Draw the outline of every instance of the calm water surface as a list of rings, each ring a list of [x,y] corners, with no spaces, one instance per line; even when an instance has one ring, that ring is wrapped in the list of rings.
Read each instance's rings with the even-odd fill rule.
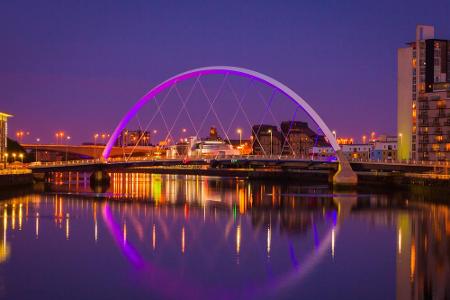
[[[7,299],[450,299],[450,213],[448,196],[439,193],[432,197],[426,191],[387,193],[361,191],[334,193],[326,186],[309,186],[292,183],[258,182],[229,178],[144,174],[115,174],[108,190],[91,189],[84,176],[59,177],[50,185],[38,187],[29,193],[4,194],[0,203],[0,298]]]

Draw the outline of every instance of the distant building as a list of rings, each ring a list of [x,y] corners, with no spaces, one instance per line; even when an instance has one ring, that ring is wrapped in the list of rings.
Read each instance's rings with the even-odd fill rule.
[[[388,161],[397,159],[397,136],[391,136],[381,135],[376,139],[372,140],[368,143],[356,144],[341,144],[342,151],[348,159],[357,159],[379,161]]]
[[[217,131],[216,127],[212,126],[211,128],[210,126],[209,137],[208,139],[212,140],[216,140],[220,139],[220,138]]]
[[[281,132],[279,131],[277,126],[264,124],[256,125],[252,126],[252,137],[253,153],[257,155],[281,155],[309,156],[311,148],[315,147],[328,146],[328,144],[323,136],[318,134],[308,127],[308,123],[299,121],[283,121],[280,125]]]
[[[371,160],[378,161],[389,161],[397,159],[397,136],[381,136],[371,144],[373,144],[371,155]]]
[[[8,125],[8,118],[12,117],[11,115],[4,113],[0,113],[0,161],[2,162],[6,161],[7,145]]]
[[[280,126],[283,137],[282,147],[281,151],[283,155],[287,155],[306,156],[309,152],[310,149],[314,146],[323,146],[327,144],[323,136],[319,135],[311,129],[309,127],[307,122],[295,121],[283,121]]]
[[[416,39],[403,48],[398,49],[397,100],[397,122],[399,142],[398,157],[404,160],[408,159],[421,160],[450,160],[450,40],[435,39],[434,26],[418,25],[416,29]]]
[[[282,144],[283,136],[276,126],[264,124],[259,125],[254,125],[252,128],[252,147],[254,155],[280,155],[281,153]]]
[[[334,159],[336,158],[335,151],[331,146],[313,146],[313,147],[309,149],[309,157],[312,159]]]
[[[369,160],[371,157],[371,153],[373,146],[372,144],[343,144],[345,145],[341,145],[341,147],[342,151],[347,158],[351,160],[352,159],[356,159]]]
[[[117,140],[116,145],[121,147],[130,146],[150,146],[151,144],[151,139],[150,132],[146,131],[138,130],[131,131],[133,130],[124,130],[119,136]]]

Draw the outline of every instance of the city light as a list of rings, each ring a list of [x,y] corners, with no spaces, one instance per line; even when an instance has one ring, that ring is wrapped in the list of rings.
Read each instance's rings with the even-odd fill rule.
[[[237,130],[237,132],[239,135],[239,145],[242,145],[242,131],[239,127]]]

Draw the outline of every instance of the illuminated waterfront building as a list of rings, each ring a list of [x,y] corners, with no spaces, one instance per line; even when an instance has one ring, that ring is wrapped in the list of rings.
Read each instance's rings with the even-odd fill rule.
[[[295,121],[283,121],[280,125],[280,131],[277,126],[264,124],[258,125],[254,125],[252,128],[252,136],[253,154],[260,155],[281,155],[279,154],[285,155],[304,156],[308,155],[313,147],[320,147],[328,145],[323,135],[319,135],[310,128],[309,127],[307,122]]]
[[[283,155],[306,155],[312,147],[317,146],[323,146],[327,145],[327,144],[323,136],[316,135],[318,134],[311,129],[310,129],[307,122],[295,121],[283,121],[280,126],[284,139],[283,146],[281,150]]]
[[[281,154],[282,142],[282,133],[278,130],[277,126],[270,125],[264,124],[259,125],[254,125],[252,128],[252,144],[253,154],[258,155],[277,155]]]
[[[8,125],[8,118],[12,116],[11,115],[4,113],[0,112],[0,161],[3,162],[6,160],[7,146]]]
[[[131,131],[133,130],[125,130],[124,129],[117,140],[117,146],[150,146],[150,140],[151,136],[149,131],[137,130]]]
[[[419,160],[450,160],[450,154],[450,44],[450,40],[435,39],[433,26],[418,25],[416,29],[416,40],[408,43],[406,47],[398,49],[397,103],[397,120],[399,143],[398,157],[404,160],[408,159]]]

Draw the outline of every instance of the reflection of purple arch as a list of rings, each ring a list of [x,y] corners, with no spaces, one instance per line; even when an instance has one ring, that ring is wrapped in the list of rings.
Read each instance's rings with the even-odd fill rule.
[[[299,105],[316,123],[325,135],[336,152],[340,150],[340,147],[331,131],[322,119],[308,103],[296,93],[285,85],[266,75],[250,70],[238,67],[222,66],[212,66],[191,70],[174,76],[154,87],[133,106],[122,119],[112,134],[103,152],[102,157],[106,160],[108,159],[112,148],[121,133],[125,128],[129,122],[137,113],[142,107],[154,97],[167,88],[178,82],[198,76],[210,74],[230,74],[250,78],[259,81],[266,85],[273,87]]]
[[[292,271],[271,283],[262,286],[256,285],[247,286],[246,290],[240,295],[235,294],[231,290],[213,289],[206,290],[202,287],[197,285],[193,282],[175,281],[173,275],[166,272],[162,269],[157,268],[152,264],[144,259],[138,251],[130,244],[126,243],[120,232],[119,226],[114,219],[111,209],[108,203],[104,203],[102,211],[102,216],[108,230],[123,254],[134,266],[142,271],[151,273],[153,278],[157,281],[157,288],[162,294],[176,299],[175,291],[182,290],[187,296],[187,298],[198,298],[199,293],[203,294],[207,293],[205,297],[207,299],[213,298],[218,299],[253,298],[258,298],[265,297],[269,295],[275,295],[281,290],[298,283],[306,276],[321,262],[332,243],[332,232],[338,233],[339,227],[336,223],[336,220],[333,218],[332,226],[325,236],[316,246],[316,250],[309,254],[300,268],[294,267]],[[167,290],[167,283],[171,283],[171,288]]]

